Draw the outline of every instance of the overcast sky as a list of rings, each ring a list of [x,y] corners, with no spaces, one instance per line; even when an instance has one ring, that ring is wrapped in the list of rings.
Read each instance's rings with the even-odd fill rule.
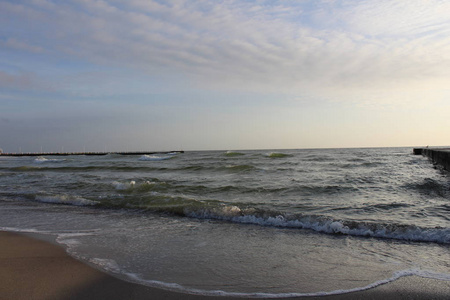
[[[27,151],[85,151],[249,149],[450,145],[450,1],[427,0],[323,1],[236,1],[68,0],[64,1],[28,0],[0,1],[0,147],[6,152]]]

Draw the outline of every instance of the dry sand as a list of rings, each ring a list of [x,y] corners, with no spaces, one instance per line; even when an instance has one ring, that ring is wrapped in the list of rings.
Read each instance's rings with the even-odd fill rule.
[[[148,287],[121,280],[89,266],[69,256],[62,247],[25,235],[7,232],[0,232],[0,300],[61,300],[72,299],[95,300],[106,299],[110,300],[147,299],[185,299],[192,300],[233,299],[228,297],[214,297],[185,294]],[[370,290],[346,294],[320,297],[306,297],[297,299],[381,299],[450,299],[450,282],[409,276]]]

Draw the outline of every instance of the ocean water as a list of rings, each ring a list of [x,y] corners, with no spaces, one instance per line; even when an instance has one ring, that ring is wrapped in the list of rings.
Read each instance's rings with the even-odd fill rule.
[[[13,231],[35,233],[55,238],[73,256],[123,279],[146,285],[205,295],[230,295],[248,297],[274,297],[333,294],[366,289],[395,280],[403,276],[414,275],[450,281],[450,174],[435,167],[425,157],[412,155],[412,148],[379,148],[375,149],[344,149],[249,151],[208,151],[161,155],[127,156],[118,155],[86,156],[0,157],[0,229]]]

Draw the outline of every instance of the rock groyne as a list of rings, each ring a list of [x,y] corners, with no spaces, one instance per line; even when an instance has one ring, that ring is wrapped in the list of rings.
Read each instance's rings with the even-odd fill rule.
[[[427,157],[433,161],[433,163],[437,164],[441,166],[448,171],[450,171],[450,148],[430,148],[426,147],[428,148],[415,148],[413,149],[413,153],[417,155],[422,155]]]

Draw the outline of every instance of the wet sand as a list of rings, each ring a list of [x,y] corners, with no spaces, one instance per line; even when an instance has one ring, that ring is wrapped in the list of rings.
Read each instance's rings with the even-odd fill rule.
[[[215,297],[186,294],[149,287],[121,280],[96,269],[69,256],[62,247],[26,235],[8,232],[0,232],[0,299],[32,300],[90,300],[107,299],[112,300],[171,299],[205,300],[222,299],[220,300],[235,299],[228,297]],[[385,300],[394,299],[450,299],[450,281],[445,281],[409,276],[369,290],[345,294],[319,297],[290,298],[290,299],[381,299]]]

